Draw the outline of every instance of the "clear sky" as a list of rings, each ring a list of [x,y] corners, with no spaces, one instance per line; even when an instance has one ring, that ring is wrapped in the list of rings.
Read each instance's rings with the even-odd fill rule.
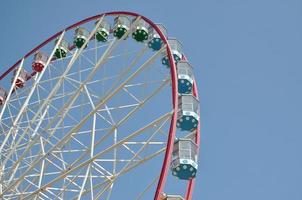
[[[54,33],[79,20],[102,12],[118,10],[134,11],[146,16],[156,22],[165,23],[169,36],[174,36],[182,41],[186,55],[194,67],[195,75],[198,83],[201,102],[202,134],[201,149],[199,160],[199,169],[194,196],[194,200],[302,200],[302,194],[302,120],[301,92],[302,82],[302,0],[203,0],[171,1],[165,0],[135,1],[67,0],[40,1],[36,0],[19,1],[15,0],[2,0],[0,7],[0,36],[1,40],[0,51],[0,71],[2,72],[28,51]]]

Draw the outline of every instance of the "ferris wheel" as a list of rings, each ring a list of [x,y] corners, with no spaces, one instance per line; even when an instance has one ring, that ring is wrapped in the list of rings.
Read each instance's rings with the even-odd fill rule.
[[[192,199],[195,179],[198,167],[197,161],[199,145],[200,129],[199,104],[197,89],[192,67],[182,51],[182,44],[176,39],[169,36],[165,27],[161,24],[156,24],[144,16],[135,13],[120,11],[100,14],[80,21],[55,34],[28,53],[0,76],[0,165],[0,199],[122,199],[142,199],[171,200]]]

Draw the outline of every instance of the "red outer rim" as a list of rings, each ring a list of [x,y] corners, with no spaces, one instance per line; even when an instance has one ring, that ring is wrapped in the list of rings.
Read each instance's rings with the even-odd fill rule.
[[[20,64],[23,58],[27,58],[33,54],[38,50],[50,42],[58,37],[64,30],[67,31],[90,21],[98,19],[104,15],[108,16],[115,15],[127,15],[135,17],[139,16],[149,24],[152,28],[156,30],[165,44],[167,44],[167,52],[169,60],[170,69],[172,85],[172,96],[173,108],[174,112],[173,113],[169,131],[168,139],[166,148],[165,157],[163,162],[159,180],[154,198],[155,200],[159,200],[164,188],[168,173],[171,156],[173,148],[174,140],[176,132],[176,127],[178,104],[178,89],[177,91],[178,86],[176,65],[175,65],[171,50],[166,37],[156,25],[149,19],[145,17],[133,12],[121,11],[112,11],[114,12],[109,12],[93,16],[80,21],[70,26],[65,29],[58,32],[27,53],[22,59],[19,60],[12,66],[0,76],[0,81],[5,77]],[[187,189],[186,200],[191,200],[193,192],[194,183],[194,179],[189,181],[188,182],[188,187]],[[197,144],[199,148],[199,139],[200,125],[198,125],[196,140]],[[196,85],[194,81],[193,92],[194,96],[198,97]],[[34,72],[31,74],[33,75],[36,73]]]

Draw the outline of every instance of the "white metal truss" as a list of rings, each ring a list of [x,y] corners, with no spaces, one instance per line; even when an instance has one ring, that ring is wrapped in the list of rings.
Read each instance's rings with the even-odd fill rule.
[[[121,39],[111,38],[104,44],[95,42],[94,37],[100,24],[106,16],[103,16],[89,27],[91,31],[88,38],[81,48],[69,49],[68,56],[64,58],[54,60],[53,56],[59,44],[64,38],[71,39],[70,31],[63,31],[56,45],[51,50],[49,58],[41,73],[36,73],[24,88],[16,90],[11,86],[0,114],[0,123],[2,127],[0,134],[1,142],[0,199],[114,199],[116,190],[119,186],[121,180],[129,178],[133,172],[143,175],[142,167],[149,168],[155,161],[159,170],[161,166],[163,153],[165,149],[171,117],[173,113],[172,106],[169,70],[160,65],[160,58],[166,46],[155,52],[150,51],[145,43],[138,44],[129,37],[140,18],[132,19],[132,26]],[[131,197],[142,199],[147,192],[151,190],[158,179],[158,172],[142,185],[143,188]],[[27,61],[23,59],[16,74],[26,65]]]

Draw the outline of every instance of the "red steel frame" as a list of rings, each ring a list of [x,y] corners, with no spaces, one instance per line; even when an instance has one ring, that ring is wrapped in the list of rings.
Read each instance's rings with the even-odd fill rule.
[[[133,12],[121,11],[115,11],[113,12],[109,12],[93,16],[80,21],[70,26],[65,29],[58,32],[27,53],[23,58],[25,59],[33,54],[41,48],[53,40],[60,36],[64,30],[67,31],[72,29],[78,26],[94,20],[98,19],[104,15],[106,16],[119,15],[126,15],[136,17],[140,17],[148,23],[152,28],[156,30],[162,40],[163,40],[164,44],[167,44],[166,48],[169,60],[170,71],[172,84],[172,96],[173,108],[174,112],[172,116],[169,132],[165,155],[155,195],[153,200],[159,200],[161,195],[163,192],[167,177],[168,173],[171,156],[173,149],[174,140],[176,132],[176,128],[178,105],[178,90],[177,71],[173,56],[169,45],[168,44],[167,38],[159,28],[149,19],[145,17]],[[192,179],[188,181],[186,196],[186,200],[191,200],[193,192],[195,179]],[[0,76],[0,81],[5,77],[12,71],[21,63],[22,59],[20,59],[12,66]],[[196,143],[199,149],[200,143],[200,121],[196,133]],[[198,91],[197,86],[194,80],[193,89],[193,95],[198,98]],[[32,75],[36,74],[33,71]],[[186,59],[184,55],[184,61]]]

